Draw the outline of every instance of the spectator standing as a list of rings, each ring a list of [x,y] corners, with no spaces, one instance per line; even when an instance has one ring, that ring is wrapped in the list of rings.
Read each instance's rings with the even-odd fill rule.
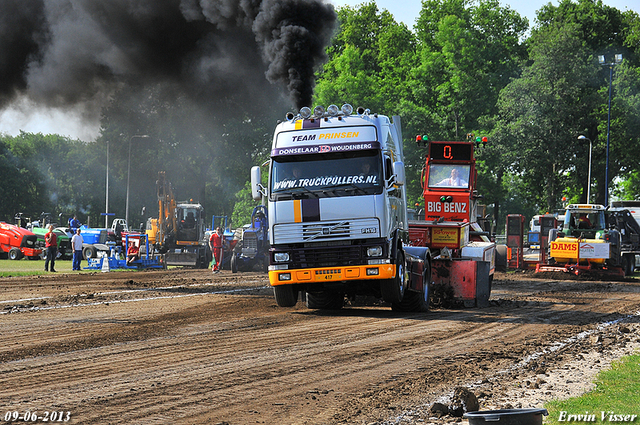
[[[223,258],[223,236],[221,228],[217,227],[214,232],[210,238],[209,243],[210,248],[214,256],[215,262],[212,268],[212,273],[218,273],[221,267]]]
[[[81,269],[82,252],[83,246],[83,237],[81,236],[81,232],[80,228],[76,228],[76,232],[71,239],[71,243],[73,251],[73,265],[72,270],[80,271]]]
[[[54,225],[49,225],[49,232],[45,234],[45,245],[47,252],[44,269],[47,271],[56,272],[54,265],[57,253],[57,235],[53,232],[54,228]],[[49,262],[51,266],[49,270]]]

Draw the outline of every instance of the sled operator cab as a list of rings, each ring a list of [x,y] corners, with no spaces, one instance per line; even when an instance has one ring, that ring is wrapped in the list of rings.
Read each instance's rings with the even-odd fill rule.
[[[477,222],[477,203],[480,198],[476,190],[477,180],[474,151],[489,142],[486,137],[479,137],[469,134],[466,141],[430,141],[427,136],[417,135],[416,140],[418,146],[425,146],[427,150],[422,176],[422,182],[424,205],[424,219],[410,222],[409,236],[411,245],[429,248],[433,257],[431,282],[432,304],[437,305],[436,300],[441,300],[441,306],[453,302],[462,302],[466,306],[486,306],[490,295],[491,283],[495,270],[495,257],[496,245],[489,239],[489,235]]]
[[[476,194],[475,190],[477,175],[475,168],[474,149],[474,144],[469,142],[441,142],[435,141],[430,143],[424,172],[426,173],[424,182],[425,220],[441,220],[455,222],[468,222],[475,221],[476,215]]]

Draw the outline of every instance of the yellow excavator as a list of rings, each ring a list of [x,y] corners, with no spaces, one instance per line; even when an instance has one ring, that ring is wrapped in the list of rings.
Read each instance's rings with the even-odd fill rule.
[[[183,266],[203,268],[208,267],[208,246],[205,238],[204,209],[201,204],[191,201],[176,203],[171,184],[166,178],[165,171],[160,171],[156,182],[159,213],[157,219],[152,218],[147,221],[146,233],[155,250],[163,255],[165,266]]]

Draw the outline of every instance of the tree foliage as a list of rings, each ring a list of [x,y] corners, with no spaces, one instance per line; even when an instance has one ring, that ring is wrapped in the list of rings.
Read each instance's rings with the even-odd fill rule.
[[[589,145],[577,139],[582,134],[593,142],[591,190],[593,202],[605,202],[606,147],[609,143],[608,181],[612,195],[627,199],[640,198],[640,159],[628,153],[639,151],[640,138],[640,18],[636,12],[617,10],[597,0],[561,0],[556,7],[550,3],[541,8],[529,36],[527,20],[497,0],[426,0],[412,30],[371,1],[338,10],[339,27],[327,49],[328,60],[317,72],[314,102],[323,105],[348,103],[402,119],[409,204],[422,202],[421,178],[425,151],[413,142],[416,134],[427,135],[432,140],[464,140],[468,133],[491,136],[488,145],[477,152],[480,192],[500,223],[506,214],[551,212],[568,202],[586,202]],[[17,211],[35,216],[44,211],[65,216],[76,213],[95,224],[105,209],[106,158],[109,151],[109,210],[124,217],[127,186],[130,190],[130,221],[136,224],[157,213],[156,180],[158,171],[165,171],[179,200],[191,199],[204,204],[208,216],[233,216],[232,227],[245,224],[255,204],[248,190],[249,169],[268,160],[274,124],[289,108],[276,88],[255,93],[255,102],[241,98],[241,92],[218,98],[187,96],[171,84],[124,85],[102,112],[102,129],[96,141],[84,142],[54,135],[22,133],[16,137],[0,136],[1,207],[0,219],[10,220]],[[598,54],[611,59],[614,53],[623,53],[624,61],[612,69],[598,65]],[[612,88],[611,125],[608,132],[609,82]]]
[[[502,92],[499,103],[500,109],[500,118],[495,130],[502,133],[505,148],[513,153],[510,166],[512,170],[520,175],[531,201],[547,211],[553,211],[561,206],[561,198],[566,187],[571,183],[575,185],[586,180],[588,150],[578,144],[577,135],[592,124],[590,113],[597,104],[597,97],[593,85],[598,69],[589,62],[591,58],[584,42],[577,36],[577,26],[572,24],[563,25],[557,24],[539,31],[530,39],[530,58],[533,63],[525,68],[521,77],[512,81]]]

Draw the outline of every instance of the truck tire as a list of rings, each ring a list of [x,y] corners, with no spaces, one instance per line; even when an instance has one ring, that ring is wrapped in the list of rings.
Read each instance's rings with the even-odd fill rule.
[[[234,253],[233,252],[230,261],[230,266],[232,273],[237,273],[238,271],[238,262],[237,255]]]
[[[87,246],[83,248],[83,258],[84,260],[88,260],[90,258],[97,258],[97,251],[95,247],[93,246]]]
[[[298,293],[297,289],[294,289],[293,285],[278,285],[273,287],[276,302],[279,307],[292,307],[296,305],[298,296]]]
[[[338,310],[342,309],[344,302],[344,293],[337,291],[323,291],[319,292],[306,292],[306,304],[308,308],[313,309],[334,310]]]
[[[496,270],[505,272],[507,269],[507,246],[502,244],[496,245],[495,260],[495,266]],[[544,249],[541,245],[541,250]]]
[[[9,252],[8,256],[10,260],[20,260],[23,256],[22,252],[17,248],[11,248]]]
[[[392,304],[401,302],[406,291],[408,280],[407,282],[405,259],[404,254],[401,249],[398,249],[395,256],[396,274],[394,278],[382,280],[380,286],[382,297],[384,301]]]
[[[622,259],[622,263],[624,271],[625,276],[629,276],[633,275],[635,267],[635,255],[633,254],[624,254]]]
[[[429,286],[431,278],[431,270],[429,262],[425,262],[425,268],[422,275],[423,287],[422,291],[408,290],[405,292],[402,300],[398,303],[392,303],[392,311],[407,312],[429,312],[430,296],[430,291]]]

